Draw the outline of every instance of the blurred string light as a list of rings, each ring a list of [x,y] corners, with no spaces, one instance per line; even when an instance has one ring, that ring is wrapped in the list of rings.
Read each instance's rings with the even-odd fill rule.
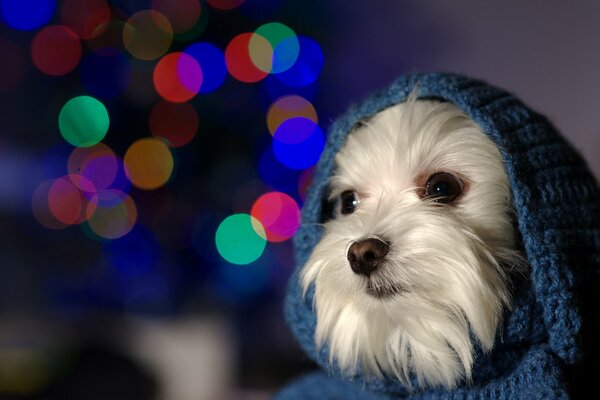
[[[62,222],[55,217],[51,212],[48,197],[50,190],[55,181],[53,178],[40,183],[33,193],[32,198],[32,212],[37,221],[46,228],[55,230],[67,228],[68,224]]]
[[[78,185],[85,188],[85,192],[91,193],[95,192],[93,186],[86,178],[79,176],[65,176],[54,181],[49,189],[48,196],[48,202],[50,211],[55,218],[62,223],[68,225],[80,224],[88,220],[95,211],[97,206],[94,200],[89,200],[73,181],[78,182]]]
[[[173,30],[171,24],[165,15],[157,11],[151,10],[144,10],[135,13],[128,19],[123,30],[123,42],[128,52],[134,57],[143,60],[153,60],[158,58],[165,54],[171,45],[173,38]]]
[[[238,7],[243,4],[246,0],[206,0],[209,5],[214,8],[220,10],[225,11],[229,11],[234,9]]]
[[[135,279],[154,272],[156,260],[155,243],[138,226],[152,227],[160,246],[169,247],[159,233],[181,208],[169,189],[175,166],[175,149],[188,145],[197,135],[200,123],[197,111],[190,102],[197,96],[217,92],[207,98],[211,102],[229,96],[229,104],[242,103],[242,94],[230,96],[231,88],[243,88],[248,96],[254,93],[249,84],[261,83],[261,89],[270,103],[266,116],[266,127],[272,136],[258,163],[261,182],[254,173],[238,185],[233,216],[205,213],[190,230],[188,238],[199,254],[212,263],[246,265],[244,278],[234,269],[226,269],[224,282],[239,282],[245,289],[258,281],[256,268],[262,268],[261,289],[268,280],[262,264],[255,262],[265,253],[267,243],[283,243],[293,236],[300,224],[300,201],[311,179],[312,169],[325,145],[316,110],[312,103],[317,89],[315,83],[323,67],[323,55],[317,41],[298,34],[281,22],[270,22],[259,26],[255,31],[237,34],[222,48],[205,40],[189,43],[205,30],[210,12],[230,11],[242,5],[244,0],[152,0],[150,9],[128,14],[110,7],[106,0],[64,0],[59,11],[59,25],[46,26],[56,9],[55,1],[3,0],[1,18],[16,29],[38,29],[31,46],[31,56],[36,67],[45,74],[59,77],[79,68],[82,85],[88,95],[71,98],[59,113],[59,130],[64,139],[73,146],[68,157],[67,174],[41,183],[31,197],[33,214],[43,226],[56,230],[77,224],[89,237],[103,242],[103,253],[121,277]],[[148,107],[148,136],[131,143],[122,158],[103,142],[111,122],[103,102],[124,94],[141,107]],[[19,60],[10,42],[0,41],[1,53]],[[168,232],[171,241],[182,242],[175,231]],[[188,223],[195,218],[190,211],[184,218]],[[11,87],[0,79],[0,90]],[[140,190],[128,193],[131,185]],[[82,43],[88,50],[84,57]]]
[[[251,216],[260,222],[258,233],[260,235],[264,233],[268,242],[282,242],[288,240],[294,235],[298,228],[300,223],[300,210],[295,200],[285,193],[277,192],[271,192],[262,195],[256,200],[251,209]]]
[[[176,35],[188,32],[194,28],[198,22],[203,11],[199,0],[152,0],[152,9],[161,13],[167,17],[171,24],[175,35]]]
[[[135,187],[146,190],[153,190],[165,185],[171,176],[174,166],[174,160],[170,150],[164,142],[155,138],[144,138],[136,141],[129,147],[124,157],[125,170],[128,178]]]
[[[314,83],[320,74],[323,67],[324,61],[322,51],[317,42],[310,38],[305,36],[299,36],[299,52],[297,60],[290,68],[276,75],[276,79],[291,87],[303,87]]]
[[[216,232],[215,238],[216,246],[221,256],[227,261],[233,264],[243,265],[252,263],[262,255],[266,245],[266,233],[260,222],[253,217],[244,213],[232,215],[224,219],[220,224]]]
[[[98,143],[103,139],[107,132],[109,127],[109,116],[107,111],[103,104],[95,98],[88,96],[79,96],[73,98],[66,103],[60,112],[58,122],[60,131],[64,139],[71,144],[78,147],[87,147],[92,146]]]
[[[156,65],[153,75],[154,86],[159,95],[165,99],[172,102],[184,102],[188,101],[198,93],[202,84],[203,78],[202,70],[195,58],[184,52],[174,52],[163,57]]]
[[[260,36],[256,36],[253,41],[253,56],[250,55],[250,42],[256,34],[252,33],[244,33],[238,35],[231,40],[225,51],[225,58],[228,71],[234,78],[242,82],[251,83],[257,82],[268,76],[269,72],[261,68],[271,64],[272,60],[272,50],[267,40]],[[261,60],[258,67],[254,60]]]
[[[67,74],[76,68],[80,61],[82,56],[82,49],[80,40],[76,33],[68,27],[60,25],[53,25],[45,28],[38,32],[35,37],[32,44],[31,52],[34,63],[39,70],[46,74],[53,76],[59,76]]]
[[[80,176],[89,181],[95,190],[101,190],[106,189],[114,183],[119,169],[119,161],[113,150],[104,144],[99,143],[91,147],[87,147],[75,148],[69,157],[67,166],[70,176]],[[78,186],[82,191],[86,189],[80,185],[77,180],[74,184]]]
[[[128,194],[116,189],[106,189],[98,192],[92,198],[92,202],[96,207],[94,213],[89,217],[88,222],[89,227],[93,233],[104,239],[116,239],[124,236],[132,230],[137,219],[137,209],[133,200]]]
[[[268,110],[266,119],[268,129],[271,134],[274,134],[278,127],[285,121],[291,118],[299,117],[303,117],[312,121],[316,124],[318,121],[318,117],[315,109],[311,102],[300,96],[296,95],[287,95],[279,98],[271,104]]]
[[[110,8],[105,0],[64,0],[60,12],[60,19],[62,24],[70,28],[83,40],[87,40],[92,39],[102,34],[107,28],[111,12]]]
[[[257,67],[266,72],[277,74],[285,71],[291,68],[298,58],[300,47],[298,39],[295,33],[292,29],[281,23],[274,22],[261,25],[255,32],[250,39],[249,47],[250,57]],[[266,39],[270,48],[270,59],[267,65],[260,65],[265,62],[261,58],[263,55],[261,49],[263,39]],[[257,46],[257,51],[253,51],[255,46]]]
[[[7,25],[15,29],[22,30],[31,30],[36,29],[48,23],[52,17],[56,6],[56,0],[4,0],[0,2],[0,10],[2,18]]]
[[[149,129],[153,136],[159,138],[166,140],[171,147],[180,147],[189,143],[195,136],[197,132],[199,124],[198,116],[194,107],[188,103],[173,103],[165,101],[160,101],[155,104],[150,113],[149,120]]]
[[[300,170],[308,168],[316,164],[324,147],[325,142],[324,135],[320,127],[312,120],[302,117],[295,117],[287,120],[280,124],[274,133],[272,142],[274,154],[279,161],[290,168]]]
[[[299,170],[290,168],[283,164],[276,158],[271,145],[269,146],[261,154],[258,165],[260,177],[267,185],[276,190],[288,193],[294,193],[297,188],[297,183],[301,173]]]
[[[113,18],[99,27],[100,33],[96,36],[85,41],[86,46],[94,53],[104,56],[114,56],[125,52],[125,45],[123,42],[123,33],[126,23],[125,19]]]
[[[175,32],[174,36],[174,40],[180,42],[189,42],[195,39],[203,33],[207,27],[210,15],[210,8],[204,6],[204,3],[200,3],[200,14],[198,19],[194,25],[190,29],[183,31]],[[195,8],[193,5],[187,7],[191,10],[185,12],[189,15],[185,18],[195,14]],[[175,4],[179,5],[180,2],[175,2],[171,0],[163,0],[171,5]],[[184,8],[179,8],[174,12],[183,13]],[[168,16],[169,12],[166,10],[162,11],[157,9]],[[181,26],[176,20],[173,24]],[[189,4],[187,0],[184,4]]]
[[[189,46],[183,51],[195,59],[201,67],[203,78],[199,91],[201,93],[207,93],[212,92],[219,88],[223,83],[227,75],[227,70],[223,53],[219,48],[212,44],[207,42],[200,42]]]
[[[157,257],[156,244],[149,232],[142,228],[135,228],[128,235],[123,237],[121,240],[109,241],[103,244],[103,255],[114,269],[113,272],[117,279],[127,281],[141,278],[156,269]]]

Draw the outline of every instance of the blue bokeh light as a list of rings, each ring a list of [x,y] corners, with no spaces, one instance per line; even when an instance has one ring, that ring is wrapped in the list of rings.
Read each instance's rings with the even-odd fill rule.
[[[155,269],[157,257],[156,250],[156,246],[150,234],[140,228],[135,228],[128,234],[118,239],[106,242],[103,247],[103,254],[112,266],[115,275],[117,279],[125,281],[137,279],[147,274]]]
[[[297,95],[302,97],[311,102],[315,100],[319,85],[317,83],[300,87],[293,87],[289,86],[275,77],[279,75],[269,75],[263,82],[261,85],[261,102],[265,110],[266,111],[273,102],[281,97],[289,95]]]
[[[241,266],[229,264],[220,264],[215,271],[214,282],[214,288],[218,296],[225,300],[235,304],[240,302],[244,303],[262,295],[268,286],[270,277],[270,267],[272,260],[271,256],[267,261],[262,256],[260,261]],[[269,253],[266,251],[263,255]]]
[[[292,169],[305,169],[312,166],[317,162],[324,147],[325,141],[323,133],[320,127],[312,121],[306,118],[300,117],[285,120],[276,130],[273,137],[273,151],[277,159],[282,163]]]
[[[199,92],[202,93],[209,93],[219,88],[223,83],[227,75],[227,71],[223,52],[213,44],[205,42],[193,44],[187,47],[184,52],[194,57],[201,67],[203,75],[203,80]]]
[[[277,79],[289,86],[294,87],[302,87],[314,83],[319,76],[323,67],[324,60],[322,51],[318,43],[309,37],[299,35],[298,38],[300,45],[300,52],[297,61],[290,69],[275,75]]]
[[[297,36],[293,35],[285,38],[278,43],[273,50],[272,74],[276,74],[284,72],[290,69],[298,60],[300,49],[300,44]]]
[[[89,54],[83,60],[81,66],[81,79],[86,90],[93,96],[102,99],[111,99],[117,97],[126,89],[131,77],[131,64],[129,60],[126,56],[122,55],[107,57],[95,54]]]
[[[111,188],[119,190],[125,193],[130,193],[132,186],[130,181],[127,177],[125,171],[125,167],[122,159],[119,156],[118,161],[118,166],[117,173],[113,182],[110,187]]]
[[[258,167],[261,178],[265,183],[274,189],[291,195],[295,198],[297,190],[297,183],[301,173],[299,170],[289,168],[278,161],[271,145],[262,152]]]
[[[20,30],[32,30],[41,27],[49,22],[53,14],[56,7],[56,0],[0,0],[0,10],[2,18],[9,27]]]

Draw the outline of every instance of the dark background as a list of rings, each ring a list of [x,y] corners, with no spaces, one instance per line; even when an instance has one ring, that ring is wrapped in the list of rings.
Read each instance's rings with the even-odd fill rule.
[[[229,76],[215,92],[195,95],[191,102],[199,116],[200,128],[191,143],[174,149],[175,173],[165,186],[153,191],[127,188],[138,208],[138,221],[131,232],[119,239],[101,240],[86,233],[84,224],[54,231],[43,226],[32,216],[32,195],[41,182],[66,174],[66,162],[73,147],[62,138],[56,121],[63,104],[76,95],[95,95],[108,109],[112,122],[104,142],[122,157],[133,141],[149,136],[148,113],[159,99],[151,80],[152,70],[159,59],[143,61],[121,52],[134,72],[118,93],[103,98],[89,92],[89,86],[103,71],[84,72],[82,65],[100,60],[84,43],[82,62],[73,71],[58,77],[47,76],[33,64],[30,51],[33,38],[46,25],[60,24],[62,1],[58,0],[49,22],[30,30],[14,29],[0,13],[0,72],[5,78],[0,87],[0,388],[1,398],[46,399],[265,399],[292,377],[312,368],[284,324],[282,305],[286,282],[294,267],[291,241],[268,243],[262,256],[248,265],[232,265],[221,257],[215,247],[215,232],[227,215],[248,212],[259,195],[274,191],[286,193],[302,206],[301,171],[270,163],[269,174],[260,169],[272,141],[264,117],[271,103],[284,94],[299,94],[313,103],[323,130],[352,103],[391,82],[398,74],[415,71],[449,71],[473,75],[514,92],[532,107],[548,116],[588,160],[596,176],[600,176],[600,118],[597,95],[600,85],[600,6],[597,2],[525,1],[391,1],[248,0],[228,12],[202,2],[202,12],[208,14],[206,29],[196,37],[173,43],[168,52],[179,51],[194,42],[211,42],[223,51],[234,37],[269,22],[280,22],[319,43],[325,60],[318,81],[309,85],[288,86],[278,83],[273,74],[256,83],[242,83]],[[125,20],[139,10],[152,8],[152,0],[108,1],[115,15]]]

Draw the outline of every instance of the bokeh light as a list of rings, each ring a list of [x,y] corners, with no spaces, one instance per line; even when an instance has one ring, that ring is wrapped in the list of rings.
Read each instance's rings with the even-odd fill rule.
[[[99,27],[100,33],[93,38],[86,41],[87,47],[95,53],[104,56],[114,56],[122,53],[126,50],[123,41],[123,32],[126,22],[120,19],[110,19],[103,27]]]
[[[65,140],[71,144],[78,147],[87,147],[95,145],[105,137],[109,127],[109,116],[107,111],[103,104],[95,98],[88,96],[78,96],[68,101],[63,107],[60,113],[58,122],[60,131]]]
[[[243,4],[246,0],[207,0],[207,3],[214,8],[220,10],[227,11],[232,10],[238,7]]]
[[[138,188],[146,190],[152,190],[160,187],[167,183],[173,171],[174,165],[173,157],[167,145],[161,140],[154,138],[144,138],[136,141],[129,147],[124,157],[124,162],[126,174],[131,183]]]
[[[40,27],[48,23],[52,17],[56,6],[56,0],[4,0],[0,2],[2,18],[8,26],[20,30],[32,30]]]
[[[272,63],[272,48],[266,39],[256,38],[252,39],[255,33],[244,33],[234,37],[228,45],[225,51],[225,58],[227,69],[232,76],[239,81],[249,83],[257,82],[267,77],[270,71],[265,71],[256,66],[255,61],[257,59],[260,66],[270,66]],[[253,56],[250,55],[250,41],[253,40]]]
[[[153,136],[163,138],[173,147],[180,147],[190,142],[195,136],[197,132],[199,124],[198,116],[193,106],[188,103],[173,103],[164,101],[160,101],[155,104],[150,113],[149,120],[149,129]]]
[[[243,265],[252,263],[262,255],[266,245],[266,232],[261,227],[261,223],[248,214],[241,213],[232,215],[223,220],[216,231],[215,240],[216,246],[219,253],[225,260],[233,264]]]
[[[312,183],[314,172],[314,166],[303,171],[300,176],[298,180],[298,184],[297,191],[299,196],[302,201],[304,201],[306,195],[309,188]]]
[[[89,219],[96,209],[96,204],[94,200],[88,200],[73,182],[78,182],[78,186],[86,187],[88,191],[92,191],[93,185],[83,177],[79,176],[66,176],[55,180],[48,192],[48,199],[49,209],[53,216],[59,221],[65,224],[70,225],[79,224]]]
[[[282,242],[292,237],[298,229],[300,222],[300,210],[295,200],[285,193],[277,192],[271,192],[263,195],[258,198],[253,205],[250,214],[261,223],[258,233],[261,234],[263,230],[266,234],[266,239],[270,242]]]
[[[258,165],[260,176],[267,185],[276,190],[291,194],[295,193],[297,189],[297,183],[300,176],[300,170],[290,168],[281,163],[274,154],[272,146],[268,146],[261,154]]]
[[[273,260],[267,257],[270,255],[267,247],[261,257],[261,261],[242,267],[233,268],[229,265],[221,265],[217,268],[213,277],[213,286],[215,291],[215,295],[221,300],[242,307],[263,294],[268,287],[273,269],[269,267],[273,264]]]
[[[118,170],[118,160],[113,150],[104,144],[99,143],[91,147],[85,147],[75,148],[69,157],[67,166],[70,176],[83,176],[93,185],[94,190],[102,190],[107,188],[112,185],[116,178]],[[80,190],[87,191],[86,187],[79,184],[79,179],[75,183]]]
[[[45,28],[37,33],[32,43],[31,53],[34,63],[38,69],[46,74],[53,76],[61,76],[70,72],[78,65],[82,55],[82,50],[80,40],[75,32],[69,28],[61,25],[53,25]]]
[[[255,33],[250,36],[250,39],[248,45],[248,52],[251,62],[260,70],[267,74],[272,72],[273,62],[273,48],[267,39],[259,34]]]
[[[87,222],[92,232],[101,238],[106,239],[117,239],[129,233],[135,224],[137,217],[137,210],[134,201],[127,194],[115,189],[109,189],[100,191],[92,197],[92,203],[97,207]]]
[[[159,12],[152,10],[143,10],[132,15],[128,20],[123,30],[123,42],[126,48],[131,55],[139,59],[146,60],[153,60],[162,56],[167,52],[173,40],[173,30],[169,21],[166,16]]]
[[[273,137],[273,150],[275,155],[280,162],[293,169],[304,169],[313,166],[317,162],[324,147],[325,142],[323,133],[319,126],[314,122],[306,118],[300,117],[288,119],[277,128]]]
[[[300,52],[297,60],[293,66],[288,70],[276,75],[276,78],[291,87],[301,87],[309,85],[315,82],[319,76],[323,67],[324,60],[322,51],[318,43],[309,37],[303,36],[299,36]]]
[[[113,274],[120,280],[127,281],[141,278],[142,277],[155,269],[157,258],[156,245],[149,232],[136,227],[126,236],[107,242],[103,246],[103,254],[114,269]]]
[[[270,75],[266,78],[261,86],[261,89],[264,93],[264,97],[269,99],[272,101],[276,100],[281,97],[289,95],[298,95],[312,102],[315,100],[318,92],[318,85],[314,84],[300,87],[293,87],[289,86],[277,78],[280,74],[273,74],[275,75]]]
[[[48,193],[48,202],[50,211],[55,218],[61,222],[70,225],[80,224],[85,221],[94,213],[96,206],[94,201],[85,196],[83,191],[79,190],[78,186],[86,188],[88,192],[94,192],[93,185],[88,180],[81,176],[77,175],[71,176],[64,176],[55,180]]]
[[[204,6],[204,2],[201,2],[201,9],[200,16],[198,20],[192,28],[184,32],[178,33],[174,35],[174,39],[179,42],[191,42],[199,36],[206,30],[210,18],[210,7]]]
[[[107,57],[92,53],[86,56],[83,60],[80,68],[81,74],[81,78],[86,89],[91,95],[103,99],[112,99],[122,94],[126,89],[131,78],[131,66],[129,58],[124,55],[118,55]]]
[[[300,45],[297,37],[294,31],[286,25],[276,22],[272,22],[260,26],[250,40],[250,56],[257,67],[266,72],[270,72],[275,74],[283,72],[291,68],[299,57]],[[270,57],[270,63],[265,67],[262,63],[262,58],[265,52],[260,50],[265,46],[261,44],[263,38],[267,40],[270,45],[271,52]],[[258,46],[258,51],[253,51],[254,46]],[[259,59],[255,59],[258,54]]]
[[[105,0],[64,0],[60,13],[61,23],[76,32],[81,39],[86,40],[94,38],[103,33],[107,26],[110,18],[110,8]]]
[[[31,202],[33,215],[38,222],[46,228],[56,230],[65,228],[69,225],[58,220],[51,212],[48,200],[48,195],[51,188],[55,181],[53,178],[48,180],[44,181],[37,187],[33,193]]]
[[[281,97],[271,104],[267,112],[266,120],[268,129],[271,134],[274,134],[277,128],[287,119],[298,117],[303,117],[312,121],[318,124],[318,117],[315,108],[309,101],[302,97],[297,95],[289,95]]]
[[[213,44],[205,42],[195,43],[187,47],[184,52],[192,56],[199,64],[201,68],[203,77],[199,92],[202,93],[207,93],[212,92],[220,87],[223,83],[227,75],[227,69],[223,52]]]
[[[8,91],[19,85],[23,77],[24,67],[24,51],[14,42],[1,37],[0,38],[0,53],[2,56],[4,61],[0,63],[0,92]]]
[[[192,29],[197,23],[201,15],[202,11],[201,3],[197,0],[152,0],[152,8],[166,16],[172,25],[173,31],[176,34],[184,33]]]
[[[191,56],[182,52],[175,52],[167,55],[160,60],[154,69],[153,78],[154,85],[159,95],[165,99],[172,102],[184,102],[189,100],[199,92],[203,79],[202,69],[196,60]]]

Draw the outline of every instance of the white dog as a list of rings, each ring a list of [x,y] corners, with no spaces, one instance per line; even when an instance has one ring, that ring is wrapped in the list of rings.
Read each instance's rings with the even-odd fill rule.
[[[461,379],[470,380],[473,366],[473,354],[477,345],[486,352],[492,348],[505,307],[510,307],[510,273],[520,268],[521,258],[516,250],[509,187],[499,150],[474,122],[452,104],[434,101],[415,100],[414,94],[409,100],[380,112],[353,131],[336,157],[336,171],[330,183],[330,199],[335,205],[334,217],[325,223],[323,236],[300,273],[304,292],[314,282],[317,323],[315,340],[318,346],[328,345],[330,357],[343,370],[350,373],[360,370],[377,376],[392,375],[410,388],[409,376],[415,375],[420,385],[455,387]]]

